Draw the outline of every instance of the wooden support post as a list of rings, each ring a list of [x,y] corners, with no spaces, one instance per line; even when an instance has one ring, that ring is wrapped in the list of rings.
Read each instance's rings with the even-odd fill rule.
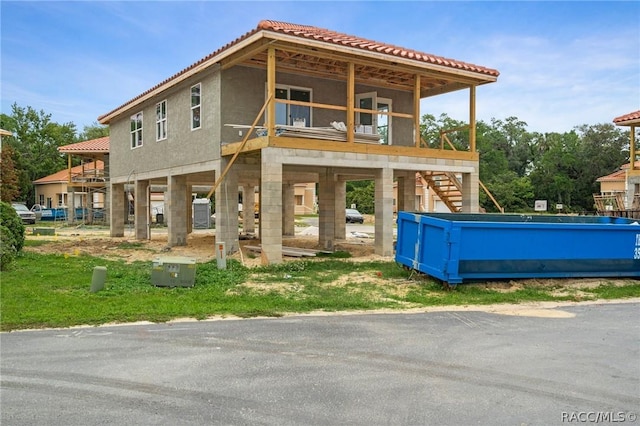
[[[353,62],[349,62],[348,67],[347,97],[347,143],[354,143],[355,115],[354,111],[355,93],[355,67]]]
[[[469,138],[470,152],[476,152],[476,86],[472,85],[470,88],[470,105],[469,128]]]
[[[630,160],[630,169],[632,172],[635,168],[635,165],[636,157],[640,155],[640,144],[636,144],[635,137],[635,126],[631,124],[630,129],[630,153],[631,151]]]
[[[421,97],[420,90],[421,83],[420,79],[420,75],[416,74],[415,76],[414,93],[414,129],[415,147],[419,149],[421,141],[420,120],[420,101]]]
[[[71,168],[72,170],[72,161],[71,154],[68,154],[68,182],[71,183],[72,179],[72,173]],[[634,144],[630,145],[633,146],[633,145]]]
[[[276,62],[275,47],[269,47],[268,50],[267,73],[267,97],[270,101],[267,108],[267,133],[268,137],[274,137],[275,135],[276,110],[275,105],[276,73]]]

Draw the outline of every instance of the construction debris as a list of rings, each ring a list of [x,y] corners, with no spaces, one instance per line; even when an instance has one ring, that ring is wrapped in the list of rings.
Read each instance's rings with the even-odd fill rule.
[[[333,253],[328,251],[308,249],[302,248],[292,247],[288,247],[282,246],[282,252],[283,256],[296,257],[316,257],[318,253]],[[250,246],[248,245],[243,248],[253,251],[257,252],[261,252],[261,246]]]
[[[347,141],[347,135],[346,126],[341,122],[332,122],[330,127],[310,127],[283,125],[276,125],[275,130],[276,136],[291,137],[314,139],[330,140],[335,141]],[[358,143],[380,144],[381,138],[379,134],[375,133],[354,132],[354,141]],[[267,136],[267,127],[256,126],[256,133],[258,137]],[[233,124],[225,124],[225,126],[230,126],[234,128],[250,128],[250,126]]]

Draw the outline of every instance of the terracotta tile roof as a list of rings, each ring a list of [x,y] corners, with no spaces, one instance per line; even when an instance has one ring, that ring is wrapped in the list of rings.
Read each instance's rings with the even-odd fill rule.
[[[260,29],[282,33],[302,38],[312,39],[334,44],[400,57],[411,59],[418,61],[440,65],[489,75],[497,77],[500,73],[496,70],[464,62],[433,55],[417,51],[353,36],[312,26],[300,25],[268,20],[263,20],[258,24],[258,29]]]
[[[620,169],[608,175],[599,178],[595,180],[598,182],[607,181],[625,181],[626,177],[626,170],[629,169],[630,165],[629,163],[624,163],[620,168]],[[635,161],[634,168],[640,169],[640,161]]]
[[[640,110],[639,110],[614,118],[613,122],[618,125],[624,125],[628,123],[626,122],[631,122],[633,121],[640,122]]]
[[[626,175],[626,174],[625,170],[619,170],[617,171],[612,173],[608,175],[596,179],[596,182],[613,181],[625,181]]]
[[[59,147],[57,151],[64,153],[109,153],[109,136],[67,145]]]
[[[42,184],[64,182],[68,182],[69,172],[67,168],[34,181],[32,182],[35,184]],[[84,163],[84,170],[82,165],[72,167],[71,171],[72,175],[77,175],[83,172],[87,173],[93,170],[97,167],[97,170],[104,170],[104,164],[101,160],[96,162]]]
[[[353,36],[326,29],[305,25],[301,25],[269,20],[261,20],[257,27],[210,54],[113,110],[98,117],[98,121],[100,122],[120,110],[135,102],[179,77],[209,61],[234,46],[261,32],[270,32],[288,35],[322,42],[335,45],[340,45],[365,51],[382,54],[412,60],[418,62],[471,72],[494,78],[499,77],[499,72],[493,69],[456,60],[417,51]]]
[[[625,164],[621,166],[621,169],[625,170],[629,168],[630,167],[630,163],[625,163]],[[636,169],[640,169],[640,161],[636,161],[634,164],[634,168]]]

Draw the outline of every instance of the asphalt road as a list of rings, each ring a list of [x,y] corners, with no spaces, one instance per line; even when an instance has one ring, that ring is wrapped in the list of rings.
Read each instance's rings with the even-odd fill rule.
[[[636,303],[577,305],[531,312],[529,317],[473,311],[450,311],[419,313],[311,316],[94,327],[1,333],[1,425],[195,425],[218,424],[317,425],[527,425],[596,424],[585,420],[607,419],[616,424],[639,424],[635,415],[640,414],[640,304]]]

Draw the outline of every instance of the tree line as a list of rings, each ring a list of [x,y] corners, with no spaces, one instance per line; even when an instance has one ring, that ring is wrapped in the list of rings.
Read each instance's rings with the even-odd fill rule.
[[[84,127],[82,132],[78,132],[75,123],[59,124],[51,120],[51,115],[41,110],[37,111],[29,106],[21,107],[14,103],[10,114],[0,114],[0,128],[12,133],[12,136],[2,136],[1,165],[1,181],[0,200],[8,202],[17,201],[24,202],[31,206],[35,201],[35,194],[33,181],[67,168],[67,156],[58,152],[58,147],[82,141],[94,139],[108,135],[108,127],[95,124]]]
[[[561,204],[564,212],[594,212],[593,194],[600,192],[596,178],[612,173],[629,160],[629,133],[611,123],[582,125],[564,133],[527,131],[527,123],[515,117],[509,117],[503,120],[493,118],[490,122],[478,121],[476,128],[476,146],[480,160],[480,178],[507,212],[532,212],[535,200],[547,200],[552,212],[557,204]],[[53,123],[50,114],[14,104],[10,115],[0,114],[0,127],[13,134],[2,138],[1,200],[6,201],[23,201],[30,205],[35,202],[33,181],[67,168],[66,156],[57,151],[58,147],[81,141],[90,140],[108,135],[108,128],[95,123],[78,132],[75,123]],[[447,134],[449,140],[457,150],[469,150],[469,132],[465,122],[456,120],[443,114],[438,117],[428,114],[421,116],[422,138],[429,147],[438,148],[441,142],[440,130],[461,129]],[[347,183],[347,205],[356,204],[363,213],[374,213],[374,185],[373,180]],[[498,210],[482,190],[479,203],[488,212]]]
[[[609,123],[589,125],[585,124],[563,133],[551,132],[545,133],[528,131],[526,122],[514,117],[509,117],[504,120],[478,121],[476,127],[476,149],[479,153],[480,169],[480,179],[507,212],[533,212],[535,200],[547,200],[550,212],[557,213],[556,205],[561,205],[564,213],[595,213],[593,194],[600,192],[599,184],[596,180],[617,170],[624,164],[629,162],[629,132]],[[440,132],[449,129],[460,129],[447,134],[447,138],[457,150],[469,151],[469,132],[465,122],[453,119],[444,114],[438,117],[428,114],[421,117],[421,137],[430,148],[441,148]],[[348,182],[347,189],[347,205],[356,204],[361,212],[374,213],[374,185],[372,181]],[[480,205],[486,212],[498,212],[497,208],[484,191],[480,191]],[[450,149],[448,143],[444,141],[444,149]]]

